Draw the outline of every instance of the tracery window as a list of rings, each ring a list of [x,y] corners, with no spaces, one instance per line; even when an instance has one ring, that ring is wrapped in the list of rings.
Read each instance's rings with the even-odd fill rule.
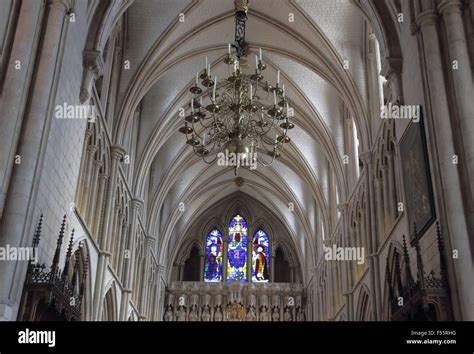
[[[268,235],[260,228],[254,235],[252,245],[253,250],[252,259],[252,282],[269,282],[269,242]]]
[[[217,229],[213,229],[208,235],[206,241],[206,253],[205,257],[204,280],[207,282],[220,282],[222,278],[223,249],[221,232]]]
[[[228,233],[229,238],[228,241],[228,253],[227,276],[227,281],[237,281],[246,282],[247,264],[247,225],[245,219],[239,215],[236,215],[231,221],[229,226]]]
[[[260,227],[254,234],[254,236],[249,238],[247,222],[241,215],[237,214],[231,220],[226,231],[228,237],[227,242],[224,242],[224,238],[220,230],[216,228],[212,229],[206,237],[205,244],[204,279],[205,282],[219,282],[223,281],[232,282],[246,282],[250,280],[253,282],[266,282],[270,281],[270,243],[268,234]]]

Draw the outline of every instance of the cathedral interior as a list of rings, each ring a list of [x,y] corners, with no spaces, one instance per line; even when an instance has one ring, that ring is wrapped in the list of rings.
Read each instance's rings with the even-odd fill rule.
[[[7,321],[409,321],[474,321],[474,0],[0,0],[0,320]]]

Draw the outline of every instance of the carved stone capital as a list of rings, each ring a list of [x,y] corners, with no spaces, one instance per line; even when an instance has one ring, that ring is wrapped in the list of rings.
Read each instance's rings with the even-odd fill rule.
[[[437,12],[433,9],[432,9],[427,10],[422,12],[417,16],[415,21],[417,26],[419,27],[420,31],[423,31],[427,26],[434,25],[436,24],[438,20],[438,16]]]
[[[84,68],[82,81],[81,86],[81,90],[80,97],[81,103],[85,103],[90,97],[93,83],[102,73],[104,69],[104,63],[103,59],[102,52],[98,51],[85,51],[83,57],[83,62]]]
[[[438,5],[438,10],[444,17],[453,13],[462,14],[462,9],[463,5],[461,1],[459,0],[442,0]]]
[[[138,210],[144,205],[144,201],[141,199],[135,198],[131,200],[131,207],[134,209]]]
[[[56,8],[60,10],[64,11],[64,13],[68,13],[73,7],[73,0],[47,0],[46,3],[46,5],[50,8]]]
[[[126,154],[126,150],[122,147],[118,145],[113,145],[110,150],[112,159],[119,160],[121,160],[124,156]]]

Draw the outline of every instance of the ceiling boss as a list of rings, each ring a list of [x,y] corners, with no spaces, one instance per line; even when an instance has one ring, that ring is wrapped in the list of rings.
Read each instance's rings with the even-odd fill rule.
[[[213,77],[207,56],[204,69],[196,73],[195,81],[190,90],[193,96],[189,104],[184,126],[178,130],[186,136],[186,143],[192,146],[194,153],[209,164],[224,161],[224,166],[233,166],[236,174],[239,167],[256,167],[257,163],[267,166],[280,156],[285,144],[291,142],[287,132],[295,126],[289,121],[293,114],[285,95],[285,86],[281,82],[280,70],[277,72],[276,83],[272,85],[264,79],[263,72],[266,68],[261,48],[255,56],[255,72],[248,74],[243,72],[243,67],[248,67],[247,62],[243,57],[249,53],[245,40],[245,25],[247,20],[248,0],[235,0],[235,45],[228,44],[228,52],[223,62],[228,65],[229,77],[219,80],[217,76]],[[266,157],[257,156],[257,151],[263,151]]]

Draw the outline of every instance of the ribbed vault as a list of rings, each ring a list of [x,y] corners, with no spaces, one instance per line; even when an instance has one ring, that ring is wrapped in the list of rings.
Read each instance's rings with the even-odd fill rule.
[[[246,37],[250,50],[248,71],[253,71],[253,56],[262,47],[266,64],[265,78],[276,78],[276,71],[281,70],[290,103],[295,109],[295,128],[290,132],[291,142],[281,158],[270,167],[260,167],[254,171],[240,170],[239,175],[245,183],[237,187],[233,170],[206,164],[194,156],[177,130],[182,124],[177,111],[190,100],[189,90],[197,71],[202,69],[206,55],[210,60],[213,74],[221,78],[228,75],[228,67],[222,62],[227,50],[227,44],[234,41],[234,4],[233,0],[163,1],[136,0],[127,12],[129,46],[125,51],[131,62],[131,69],[122,76],[118,97],[120,107],[114,138],[118,143],[124,142],[128,131],[138,118],[139,134],[135,165],[134,192],[141,197],[148,195],[147,216],[149,220],[149,233],[157,238],[157,253],[160,263],[166,264],[179,246],[179,241],[200,214],[235,192],[255,197],[286,225],[299,255],[309,260],[308,267],[315,261],[316,237],[321,234],[321,224],[330,232],[329,188],[336,188],[340,200],[345,200],[349,190],[347,170],[341,159],[347,150],[344,132],[344,115],[347,111],[356,123],[362,151],[370,144],[367,119],[365,66],[363,62],[363,45],[366,23],[361,10],[350,1],[290,1],[260,0],[251,2]],[[180,13],[184,14],[184,22],[177,21]],[[295,22],[288,21],[291,13]]]

